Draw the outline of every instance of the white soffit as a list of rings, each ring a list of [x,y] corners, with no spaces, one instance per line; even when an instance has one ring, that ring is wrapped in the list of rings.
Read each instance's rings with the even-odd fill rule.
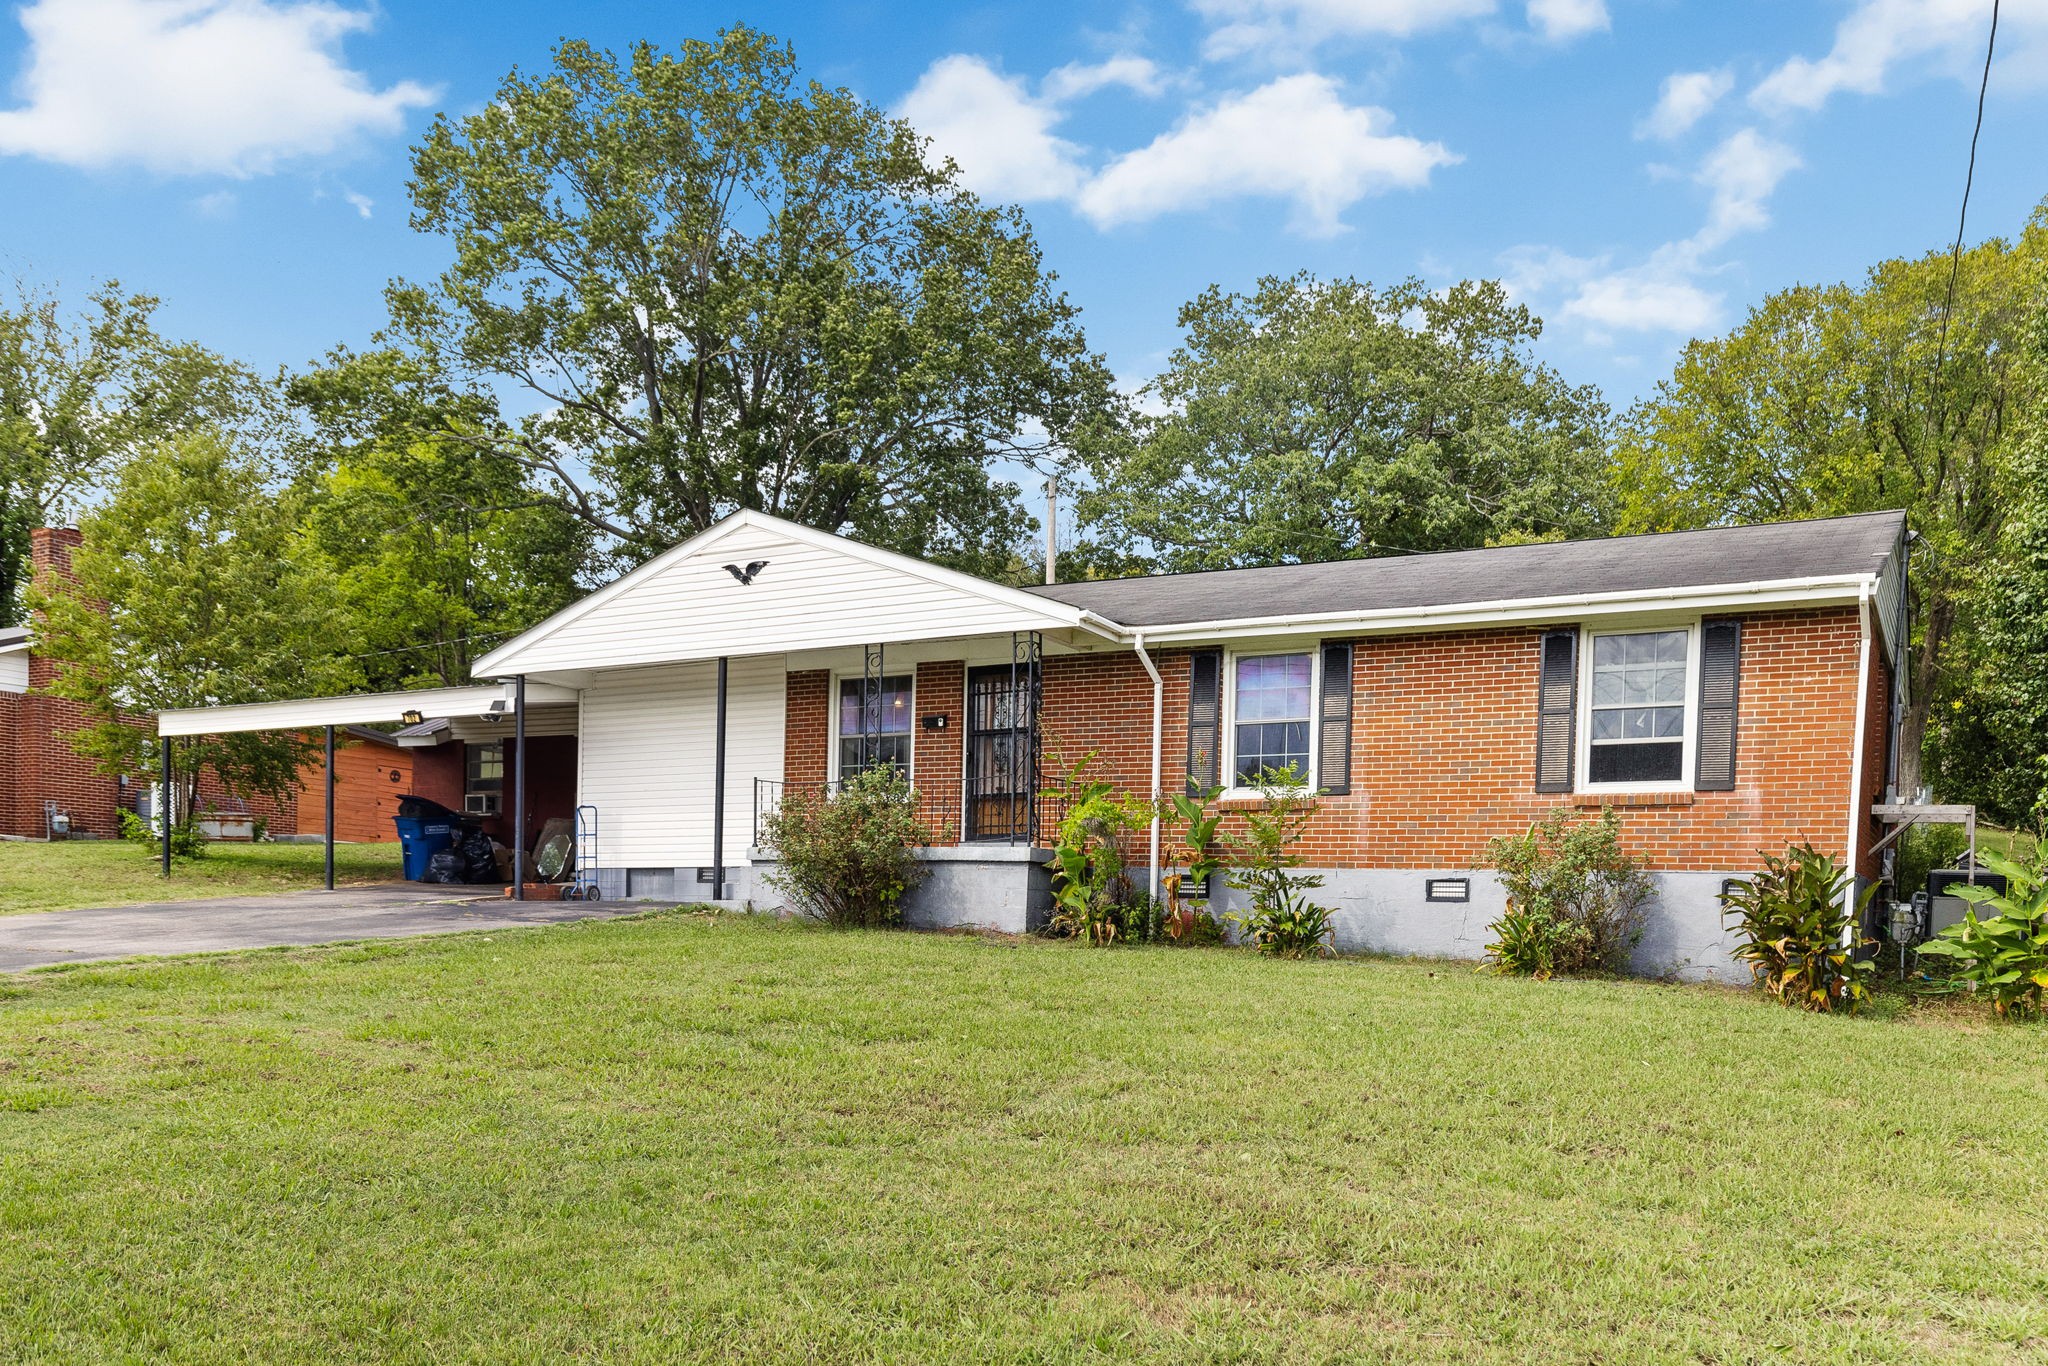
[[[419,720],[489,715],[495,704],[508,723],[513,713],[514,685],[496,683],[469,687],[279,701],[163,711],[156,716],[159,736],[184,736],[398,722],[415,712]],[[543,683],[529,683],[525,692],[529,710],[546,706],[573,706],[579,698],[574,690]]]
[[[894,643],[1029,631],[1099,628],[1084,610],[752,511],[743,511],[673,548],[480,659],[474,671],[500,677],[815,650],[867,643]],[[727,565],[744,571],[759,566],[743,584]]]

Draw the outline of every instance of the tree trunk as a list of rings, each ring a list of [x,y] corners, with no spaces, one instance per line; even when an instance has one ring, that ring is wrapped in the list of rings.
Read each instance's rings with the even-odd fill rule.
[[[1922,638],[1917,648],[1910,652],[1907,664],[1910,674],[1909,702],[1902,720],[1899,737],[1898,794],[1901,800],[1912,801],[1924,782],[1923,753],[1939,670],[1939,656],[1953,618],[1953,608],[1943,599],[1928,602]]]

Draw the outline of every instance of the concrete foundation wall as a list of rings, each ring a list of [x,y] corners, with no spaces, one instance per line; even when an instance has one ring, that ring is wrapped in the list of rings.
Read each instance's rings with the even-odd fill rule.
[[[1323,869],[1301,869],[1324,876],[1324,885],[1309,896],[1336,910],[1334,941],[1339,952],[1367,952],[1477,960],[1483,957],[1490,926],[1505,910],[1505,895],[1494,873],[1464,869],[1424,870]],[[1742,873],[1655,873],[1656,897],[1646,908],[1646,929],[1631,966],[1643,975],[1749,983],[1750,975],[1731,955],[1733,941],[1724,928],[1718,896],[1723,879]],[[1431,879],[1469,879],[1469,902],[1429,902],[1425,890]],[[1220,888],[1214,905],[1220,915],[1244,908],[1242,893]]]
[[[1052,857],[1049,850],[1024,846],[968,845],[925,849],[919,855],[930,875],[904,898],[905,925],[918,929],[981,928],[1016,934],[1038,931],[1045,925],[1051,905],[1050,876],[1044,865]],[[757,910],[779,907],[785,899],[769,879],[776,865],[771,851],[750,850],[750,871],[756,887]]]

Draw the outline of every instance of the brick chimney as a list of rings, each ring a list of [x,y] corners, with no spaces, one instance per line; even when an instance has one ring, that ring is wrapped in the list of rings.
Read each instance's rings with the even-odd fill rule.
[[[47,587],[53,575],[68,581],[71,577],[72,554],[82,543],[82,534],[78,529],[67,527],[51,528],[45,527],[31,530],[31,582]]]
[[[73,581],[72,554],[83,542],[79,529],[67,527],[45,528],[31,530],[31,583],[52,592],[60,585],[69,586]],[[32,689],[46,687],[57,678],[57,663],[32,647],[30,654],[30,681]]]

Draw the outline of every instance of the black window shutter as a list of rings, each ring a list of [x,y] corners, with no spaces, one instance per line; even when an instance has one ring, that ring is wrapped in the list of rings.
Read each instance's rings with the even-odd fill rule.
[[[1348,642],[1325,642],[1322,646],[1322,674],[1318,713],[1319,791],[1331,795],[1345,795],[1350,791],[1353,645]]]
[[[1190,789],[1200,794],[1219,785],[1220,757],[1222,652],[1218,650],[1195,651],[1190,658],[1190,685],[1188,719],[1187,775]]]
[[[1577,698],[1576,651],[1579,631],[1574,627],[1546,631],[1541,638],[1536,777],[1537,792],[1560,793],[1573,791],[1573,776]]]
[[[1737,619],[1703,621],[1702,629],[1695,786],[1698,791],[1727,791],[1735,789],[1738,721],[1741,624]]]

